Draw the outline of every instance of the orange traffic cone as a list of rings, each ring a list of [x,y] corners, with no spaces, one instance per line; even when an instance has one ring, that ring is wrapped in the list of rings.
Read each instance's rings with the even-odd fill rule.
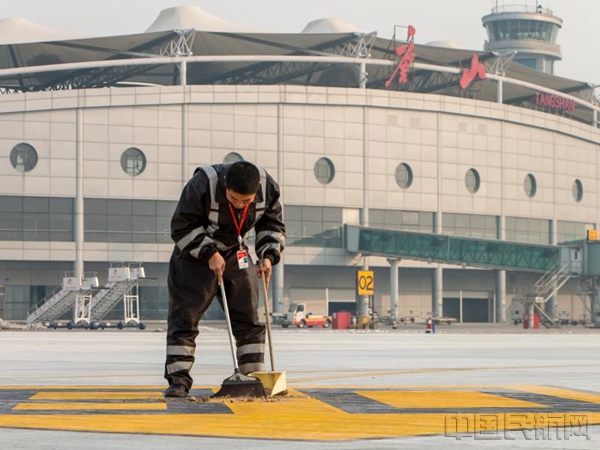
[[[426,333],[433,333],[433,324],[432,319],[433,318],[429,317],[426,322]]]

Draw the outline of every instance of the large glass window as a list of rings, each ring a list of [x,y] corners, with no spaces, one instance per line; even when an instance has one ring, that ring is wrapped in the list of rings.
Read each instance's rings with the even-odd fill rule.
[[[177,203],[173,201],[104,199],[91,199],[87,198],[84,205],[85,213],[84,218],[85,240],[91,242],[164,243],[171,243],[170,234],[170,222]]]
[[[579,222],[565,221],[557,221],[557,240],[559,244],[565,242],[577,240],[581,240],[586,238],[587,231],[594,228],[593,224],[588,224]]]
[[[516,242],[540,244],[550,244],[550,221],[542,219],[521,218],[515,217],[506,217],[505,223],[506,227],[506,240]]]
[[[369,209],[369,222],[371,227],[394,230],[410,231],[430,233],[433,231],[433,213],[429,212],[406,211],[398,210]]]
[[[312,206],[302,206],[286,205],[284,211],[286,226],[286,241],[288,245],[312,247],[342,247],[342,240],[343,208]]]
[[[496,216],[475,215],[466,214],[442,213],[442,230],[443,234],[488,239],[496,239],[498,235],[497,230],[497,220]]]
[[[537,69],[537,60],[535,59],[526,58],[524,59],[516,59],[515,61],[520,64],[533,69]]]
[[[0,240],[37,241],[73,241],[73,212],[74,200],[70,198],[0,196]]]

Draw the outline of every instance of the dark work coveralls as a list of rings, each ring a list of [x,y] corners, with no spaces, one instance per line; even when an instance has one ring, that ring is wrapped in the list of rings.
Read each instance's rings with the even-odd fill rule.
[[[171,222],[171,235],[176,244],[170,260],[168,277],[169,307],[165,377],[170,384],[183,384],[189,391],[193,382],[190,372],[194,362],[199,321],[215,296],[221,301],[217,275],[209,269],[208,261],[217,251],[225,258],[226,265],[223,278],[237,351],[237,358],[240,370],[244,374],[265,370],[264,357],[265,327],[258,321],[258,282],[255,269],[251,261],[249,269],[239,269],[236,255],[239,249],[238,234],[226,197],[225,176],[230,165],[217,165],[199,167],[192,178],[185,186]],[[258,259],[269,258],[273,265],[277,264],[285,244],[285,229],[282,219],[282,208],[279,200],[280,194],[278,184],[260,167],[261,181],[254,201],[250,205],[240,233],[244,242],[248,239],[248,233],[253,227],[256,233],[255,246]],[[243,210],[234,210],[236,221],[240,224]]]

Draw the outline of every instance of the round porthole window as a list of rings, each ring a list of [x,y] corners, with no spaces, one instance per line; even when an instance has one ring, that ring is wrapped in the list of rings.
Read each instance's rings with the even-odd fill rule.
[[[132,147],[124,151],[121,157],[121,166],[124,172],[132,176],[136,176],[142,174],[146,167],[146,158],[143,152],[137,148]]]
[[[223,162],[225,164],[230,164],[241,161],[244,161],[244,158],[239,154],[235,152],[230,152],[232,153],[227,154],[224,159]]]
[[[465,184],[468,191],[473,194],[479,190],[480,186],[480,176],[477,170],[472,168],[467,171],[465,178]]]
[[[525,177],[524,184],[524,189],[526,194],[529,198],[533,198],[536,194],[537,190],[537,184],[535,176],[533,174],[529,174]]]
[[[575,200],[577,203],[581,202],[581,201],[583,197],[583,187],[582,182],[578,179],[576,179],[573,184],[572,189],[573,196]]]
[[[13,167],[17,170],[24,173],[33,170],[37,164],[38,160],[38,155],[34,147],[26,143],[21,143],[14,146],[10,154],[10,161]]]
[[[121,167],[126,174],[135,177],[142,173],[146,168],[146,155],[139,148],[131,147],[124,151],[121,157]]]
[[[335,168],[333,163],[330,159],[326,158],[320,158],[315,164],[314,169],[315,177],[321,184],[326,185],[332,182],[335,176]]]
[[[411,168],[407,163],[402,163],[397,166],[395,173],[395,178],[397,183],[400,188],[405,189],[409,188],[413,181],[413,173]]]

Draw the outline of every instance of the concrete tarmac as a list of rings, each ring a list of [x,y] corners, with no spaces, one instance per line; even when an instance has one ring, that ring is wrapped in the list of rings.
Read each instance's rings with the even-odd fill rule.
[[[5,402],[5,412],[0,412],[0,440],[2,448],[29,449],[78,449],[84,445],[89,449],[128,449],[132,446],[145,449],[186,448],[260,449],[283,448],[353,449],[440,448],[598,448],[600,439],[600,404],[600,346],[599,331],[576,327],[528,332],[511,325],[483,326],[439,325],[436,335],[426,335],[422,327],[360,331],[311,329],[274,329],[275,351],[278,370],[287,370],[289,388],[310,393],[317,401],[340,392],[349,399],[357,392],[364,397],[380,395],[385,408],[361,411],[362,406],[372,408],[375,403],[359,402],[353,411],[337,411],[332,421],[358,419],[345,425],[374,429],[373,438],[347,440],[341,435],[326,442],[320,440],[321,435],[310,436],[320,427],[314,424],[307,428],[304,416],[289,419],[297,422],[297,439],[292,426],[272,415],[270,427],[291,427],[284,439],[266,429],[264,438],[249,437],[183,436],[182,430],[169,435],[146,433],[74,432],[55,423],[51,426],[45,425],[45,416],[25,429],[15,428],[13,413],[24,407],[37,407],[35,397],[49,391],[151,389],[158,391],[165,383],[162,377],[165,348],[165,333],[157,330],[102,330],[8,331],[0,332],[0,405]],[[520,392],[519,400],[558,398],[574,402],[570,411],[590,412],[585,434],[558,440],[519,431],[481,436],[476,433],[458,440],[432,425],[431,436],[394,435],[394,421],[409,410],[402,410],[415,391],[430,403],[418,406],[421,414],[429,414],[424,409],[438,407],[436,391],[440,392],[440,403],[449,402],[442,411],[463,410],[470,394],[487,401],[490,394],[502,396],[503,401],[516,401],[515,392]],[[227,336],[220,325],[203,326],[197,341],[196,364],[192,372],[196,386],[216,386],[232,372]],[[14,408],[11,402],[16,392],[26,392],[33,400],[26,399]],[[390,424],[383,439],[376,431],[379,420]],[[559,402],[536,411],[564,410]],[[343,410],[351,407],[334,399],[329,405]],[[227,428],[231,414],[223,417],[223,429]],[[467,393],[463,402],[453,392]],[[421,427],[418,434],[430,434]]]

